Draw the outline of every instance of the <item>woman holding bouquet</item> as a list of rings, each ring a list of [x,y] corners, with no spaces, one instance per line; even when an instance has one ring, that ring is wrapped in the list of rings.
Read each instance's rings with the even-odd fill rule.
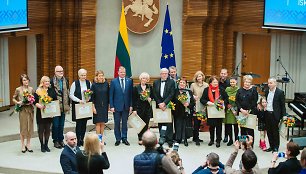
[[[149,74],[145,72],[142,72],[139,77],[140,83],[133,88],[133,111],[134,113],[139,115],[139,116],[146,124],[144,128],[142,130],[138,135],[138,140],[139,140],[138,144],[141,145],[142,143],[141,139],[144,132],[147,131],[149,124],[150,119],[152,116],[152,108],[150,102],[151,104],[152,96],[152,87],[148,84],[147,83],[149,82],[150,78]]]
[[[182,78],[178,80],[179,83],[174,96],[173,101],[175,105],[175,110],[173,111],[174,119],[175,136],[175,140],[180,144],[183,139],[185,147],[189,145],[188,144],[187,139],[191,136],[189,135],[188,135],[186,130],[187,126],[192,127],[192,120],[193,108],[195,104],[194,98],[193,97],[193,93],[188,89],[186,89],[187,85],[187,81],[186,78],[182,77]]]
[[[204,116],[204,106],[200,101],[200,99],[202,96],[204,89],[208,87],[209,86],[205,81],[204,83],[205,77],[205,76],[202,71],[197,71],[195,74],[193,79],[194,83],[191,84],[190,89],[192,92],[194,96],[195,102],[196,100],[195,106],[196,104],[195,110],[196,114],[201,114],[199,115]],[[204,141],[200,139],[199,138],[199,130],[201,122],[201,119],[205,119],[203,117],[201,118],[197,117],[193,117],[194,124],[193,135],[193,141],[195,141],[197,146],[199,146],[201,141],[202,142]]]
[[[45,104],[57,99],[56,96],[55,90],[50,86],[50,78],[46,76],[43,76],[40,81],[40,84],[36,91],[34,95],[35,99],[35,104],[37,108],[36,117],[37,124],[38,130],[38,134],[41,146],[41,152],[50,152],[50,150],[48,146],[48,139],[49,141],[52,119],[53,118],[42,118],[41,113],[45,107]]]
[[[228,102],[227,109],[224,121],[225,125],[225,133],[226,133],[225,137],[229,137],[229,141],[227,144],[227,146],[231,146],[233,143],[233,138],[232,127],[234,127],[235,139],[236,141],[238,136],[239,130],[236,118],[235,116],[237,115],[237,107],[235,102],[236,98],[236,94],[238,90],[237,81],[236,77],[231,77],[230,80],[230,87],[227,87],[225,90],[228,96]]]
[[[83,140],[85,135],[87,123],[88,118],[76,119],[76,115],[75,106],[77,104],[84,104],[89,101],[89,96],[84,94],[86,93],[85,92],[90,95],[90,91],[87,91],[91,89],[91,83],[90,81],[86,79],[87,75],[87,71],[84,69],[80,69],[78,72],[79,80],[75,80],[72,84],[70,90],[70,94],[69,96],[72,101],[72,121],[76,121],[76,134],[78,142],[77,143],[78,146],[83,146]]]
[[[218,110],[225,109],[224,105],[225,106],[227,106],[228,101],[228,97],[225,91],[220,89],[218,85],[218,80],[216,76],[212,76],[209,81],[209,87],[204,89],[203,94],[200,100],[201,103],[208,106],[218,107]],[[222,130],[222,118],[209,118],[209,114],[208,116],[207,123],[210,127],[209,126],[210,136],[210,141],[208,145],[211,146],[214,144],[215,131],[216,129],[216,147],[219,148],[222,137],[221,138]]]
[[[251,75],[247,75],[243,76],[243,87],[239,88],[236,95],[237,112],[241,112],[241,114],[245,117],[247,117],[249,113],[250,114],[257,114],[257,109],[258,93],[256,87],[254,87],[251,85],[253,79]],[[255,141],[254,132],[254,130],[249,128],[241,127],[241,135],[250,135],[254,138],[253,142]]]
[[[21,86],[17,88],[16,88],[12,101],[15,103],[16,107],[16,111],[18,107],[19,115],[20,129],[21,149],[22,153],[25,153],[26,151],[30,152],[34,152],[31,149],[31,135],[32,137],[34,131],[33,120],[34,116],[33,99],[33,95],[34,91],[32,87],[29,86],[29,81],[30,81],[29,77],[25,74],[20,75],[20,82]],[[31,98],[32,99],[28,100],[30,98],[24,95],[25,94],[30,94]],[[25,138],[26,140],[26,146],[25,143]]]
[[[96,133],[98,134],[102,134],[103,136],[105,125],[108,121],[108,117],[109,99],[109,86],[104,76],[104,72],[100,70],[97,70],[95,74],[95,82],[92,86],[91,89],[93,93],[91,96],[91,99],[93,103],[93,122],[96,126]]]

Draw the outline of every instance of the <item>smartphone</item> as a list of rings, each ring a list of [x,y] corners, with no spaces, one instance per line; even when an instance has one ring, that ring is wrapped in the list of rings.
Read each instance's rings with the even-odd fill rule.
[[[173,147],[173,151],[177,151],[178,152],[179,147],[179,143],[174,143]]]
[[[242,136],[238,136],[238,141],[241,142],[245,142],[248,138],[248,136],[246,135],[240,135]]]
[[[102,141],[102,136],[103,138],[102,134],[98,134],[98,138],[101,143]]]

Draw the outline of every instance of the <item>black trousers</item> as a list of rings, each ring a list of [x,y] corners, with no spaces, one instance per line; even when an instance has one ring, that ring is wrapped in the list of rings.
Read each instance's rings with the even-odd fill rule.
[[[238,124],[225,124],[225,137],[227,137],[228,135],[229,139],[229,140],[233,140],[233,131],[232,127],[234,127],[234,135],[235,137],[234,138],[236,142],[239,132]]]
[[[166,135],[166,142],[169,144],[173,144],[173,123],[158,123],[159,131],[161,130],[162,126],[166,126],[167,128],[166,133],[165,137]]]
[[[144,114],[140,115],[139,113],[139,117],[147,124],[145,126],[138,135],[138,140],[141,141],[142,139],[143,133],[145,133],[148,129],[150,119],[151,115]]]
[[[193,117],[193,123],[194,121],[193,130],[193,140],[199,140],[199,131],[201,123],[201,121],[196,118],[198,117]]]
[[[266,125],[267,135],[269,140],[270,148],[274,149],[278,149],[280,144],[280,139],[279,130],[278,123],[279,125],[279,120],[276,120],[273,112],[267,112],[267,116],[265,117]]]
[[[254,129],[252,129],[241,127],[241,135],[251,135],[253,138],[252,148],[254,145],[255,140],[254,133]]]
[[[77,144],[79,146],[83,146],[84,138],[86,130],[87,122],[87,118],[83,119],[77,119],[76,122],[76,128]]]
[[[214,142],[215,136],[215,131],[216,133],[216,142],[219,142],[220,143],[222,139],[222,122],[218,123],[217,123],[213,125],[210,125],[209,129],[210,133],[210,141],[213,142]]]

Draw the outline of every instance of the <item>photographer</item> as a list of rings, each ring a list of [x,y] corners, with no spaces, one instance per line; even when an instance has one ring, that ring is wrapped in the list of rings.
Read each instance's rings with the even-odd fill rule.
[[[215,153],[211,152],[213,153],[209,153],[206,158],[207,158],[203,165],[202,165],[195,170],[192,174],[212,174],[210,173],[217,174],[223,174],[224,166],[219,160],[219,156]]]
[[[145,147],[145,151],[140,154],[136,155],[134,158],[134,174],[142,174],[140,173],[153,174],[157,173],[160,174],[164,173],[171,174],[184,174],[184,169],[182,165],[181,161],[179,162],[180,166],[176,166],[171,159],[170,155],[169,153],[165,155],[166,154],[160,153],[158,152],[156,147],[157,143],[157,138],[155,134],[149,130],[143,134],[142,139],[142,143]]]
[[[235,150],[231,155],[226,164],[225,169],[225,173],[232,174],[240,174],[255,173],[253,174],[261,173],[259,169],[259,167],[257,163],[257,157],[255,153],[252,150],[253,137],[249,135],[244,142],[235,141],[234,145],[235,149]],[[233,169],[232,166],[237,156],[239,149],[240,145],[242,146],[241,148],[246,151],[244,151],[243,155],[242,153],[241,162],[239,166],[241,168],[238,170]]]

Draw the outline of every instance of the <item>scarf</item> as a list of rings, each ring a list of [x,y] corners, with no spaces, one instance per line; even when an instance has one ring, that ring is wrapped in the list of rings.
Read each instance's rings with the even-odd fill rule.
[[[63,91],[62,92],[60,87],[59,80],[55,75],[52,80],[54,85],[55,93],[56,91],[57,99],[59,100],[61,112],[66,112],[70,110],[69,101],[69,88],[67,86],[67,79],[64,77],[62,77],[62,87]]]
[[[208,96],[210,101],[213,102],[220,97],[219,91],[219,87],[218,86],[214,87],[210,84],[208,88]],[[213,96],[213,92],[212,94],[213,89],[215,92],[215,96]]]

